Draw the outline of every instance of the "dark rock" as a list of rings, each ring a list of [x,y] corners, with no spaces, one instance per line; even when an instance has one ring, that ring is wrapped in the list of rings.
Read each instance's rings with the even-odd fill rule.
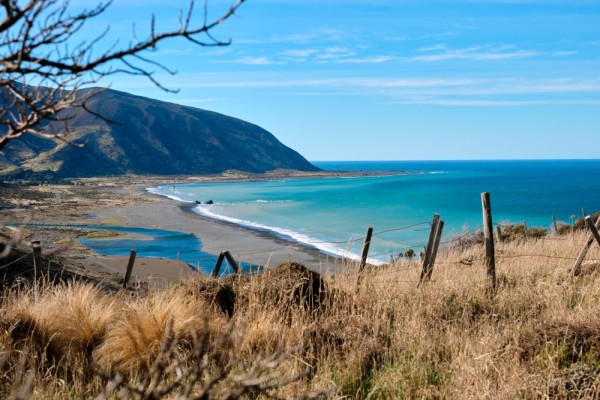
[[[275,300],[276,304],[283,304],[299,306],[308,310],[315,310],[325,305],[328,299],[326,284],[319,273],[313,271],[298,263],[293,262],[289,262],[280,265],[272,270],[266,270],[264,274],[269,283],[266,289],[268,293],[264,293],[265,297],[269,297]]]
[[[208,278],[204,279],[198,279],[192,283],[188,284],[187,288],[190,295],[199,297],[204,299],[209,303],[217,307],[222,312],[231,318],[233,316],[235,309],[236,293],[234,288],[232,282],[223,281]]]

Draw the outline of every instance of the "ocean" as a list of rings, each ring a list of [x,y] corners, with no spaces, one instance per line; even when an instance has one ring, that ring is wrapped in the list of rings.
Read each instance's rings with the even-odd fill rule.
[[[372,262],[386,262],[389,257],[412,248],[418,254],[426,243],[433,214],[438,213],[445,224],[443,241],[465,232],[479,229],[482,225],[481,204],[481,192],[491,192],[493,223],[527,223],[528,227],[551,227],[553,213],[559,221],[567,223],[581,217],[583,208],[588,214],[600,210],[600,160],[520,160],[516,161],[433,161],[313,162],[321,169],[336,171],[382,171],[379,176],[288,179],[252,182],[217,183],[166,185],[147,189],[153,193],[188,202],[213,200],[213,205],[200,204],[194,209],[198,214],[269,232],[283,238],[316,247],[326,253],[358,258],[367,228],[373,226],[374,234],[371,244],[370,257]],[[403,171],[407,174],[389,173]]]

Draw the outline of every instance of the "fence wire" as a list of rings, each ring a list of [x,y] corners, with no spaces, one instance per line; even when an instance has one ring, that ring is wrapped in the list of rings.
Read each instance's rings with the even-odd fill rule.
[[[237,256],[239,260],[245,263],[249,257],[265,254],[271,254],[304,245],[315,246],[321,244],[347,245],[366,240],[366,235],[344,241],[315,241],[290,243],[272,248],[258,251],[245,251],[237,252],[233,249],[228,249]],[[371,254],[371,258],[389,257],[393,258],[393,266],[399,266],[400,270],[422,269],[420,261],[407,258],[394,258],[396,254],[401,254],[409,249],[426,247],[427,243],[421,243],[397,248],[393,250],[389,249]],[[405,226],[387,229],[373,233],[371,238],[384,236],[389,233],[404,231],[420,232],[430,230],[431,222],[424,221]],[[560,260],[576,261],[578,257],[560,256],[545,254],[502,254],[501,250],[494,255],[497,260],[523,258],[540,258]],[[482,233],[482,227],[478,226],[472,229],[467,230],[451,238],[440,242],[440,245],[449,245],[468,242],[471,236]],[[477,263],[483,263],[487,260],[485,256],[472,258],[471,257],[456,261],[438,261],[434,264],[438,266],[459,265],[471,266]],[[199,257],[189,265],[205,268],[215,262],[215,257]],[[546,236],[535,240],[572,241],[571,237]],[[1,271],[31,255],[26,253],[25,255],[0,267]],[[227,250],[214,247],[200,249],[205,252]],[[493,225],[502,227],[515,226],[514,224],[497,223]],[[334,258],[343,260],[349,258],[333,254]],[[586,261],[600,262],[600,259],[587,258]],[[398,274],[396,269],[383,273]],[[59,228],[70,228],[74,226],[55,227]],[[429,228],[418,228],[427,224]],[[29,273],[31,270],[19,273],[21,274]]]

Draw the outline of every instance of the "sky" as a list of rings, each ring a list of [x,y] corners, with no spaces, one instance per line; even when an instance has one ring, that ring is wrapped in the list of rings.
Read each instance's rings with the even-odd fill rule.
[[[216,39],[232,42],[226,47],[202,47],[183,40],[169,40],[144,56],[178,72],[174,76],[157,69],[156,79],[178,93],[164,93],[145,78],[122,75],[113,76],[101,84],[139,95],[215,111],[257,124],[312,161],[329,160],[424,160],[597,158],[600,147],[600,1],[557,0],[249,0],[239,8],[234,16],[212,31]],[[99,32],[110,25],[109,33],[101,45],[127,43],[132,37],[133,24],[139,37],[147,33],[153,13],[159,30],[178,26],[178,9],[186,7],[187,1],[115,0],[107,12],[93,21],[88,32]],[[234,1],[215,0],[207,2],[208,20],[222,14]],[[204,19],[204,4],[198,3],[195,15],[199,24]],[[94,0],[82,0],[80,4],[94,4]]]

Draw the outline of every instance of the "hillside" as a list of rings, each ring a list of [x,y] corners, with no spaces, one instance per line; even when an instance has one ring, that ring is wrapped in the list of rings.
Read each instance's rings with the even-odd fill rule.
[[[93,97],[88,104],[89,108],[112,122],[104,120],[79,109],[70,110],[68,114],[74,117],[69,123],[69,138],[76,143],[84,143],[85,147],[81,148],[58,142],[47,141],[31,136],[12,141],[0,156],[0,169],[5,176],[53,179],[133,174],[172,175],[212,174],[232,170],[260,173],[277,169],[291,169],[305,171],[319,170],[295,151],[285,146],[272,134],[256,125],[214,112],[160,101],[113,90],[105,90]],[[46,125],[46,131],[60,131],[61,126]]]

